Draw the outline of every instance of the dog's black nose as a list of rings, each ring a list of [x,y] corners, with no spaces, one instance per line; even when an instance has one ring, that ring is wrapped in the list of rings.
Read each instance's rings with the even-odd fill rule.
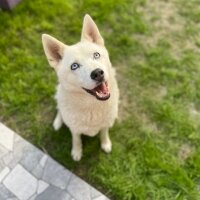
[[[92,77],[90,78],[96,81],[101,82],[102,82],[104,78],[104,71],[99,68],[98,68],[93,71],[92,72],[90,76]]]

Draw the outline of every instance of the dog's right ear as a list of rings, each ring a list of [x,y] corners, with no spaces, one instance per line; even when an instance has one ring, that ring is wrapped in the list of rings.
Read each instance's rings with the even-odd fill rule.
[[[65,45],[61,42],[54,38],[49,35],[45,34],[42,34],[42,42],[44,50],[45,53],[49,63],[53,68],[56,68],[59,63],[62,59],[64,54],[64,49]]]

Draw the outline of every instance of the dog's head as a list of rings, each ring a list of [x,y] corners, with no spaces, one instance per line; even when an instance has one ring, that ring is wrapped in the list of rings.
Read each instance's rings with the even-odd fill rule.
[[[95,23],[89,15],[86,15],[84,18],[81,38],[80,42],[74,45],[69,46],[64,44],[56,39],[48,35],[44,34],[42,36],[42,41],[45,53],[47,57],[49,64],[54,68],[57,73],[60,84],[65,88],[79,92],[85,92],[89,95],[93,95],[100,100],[105,100],[109,99],[110,95],[109,89],[109,77],[111,64],[109,58],[108,52],[104,46],[104,41]]]

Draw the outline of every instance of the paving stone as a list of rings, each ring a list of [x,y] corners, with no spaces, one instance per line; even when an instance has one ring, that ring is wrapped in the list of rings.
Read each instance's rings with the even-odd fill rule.
[[[80,200],[91,200],[90,191],[90,186],[85,182],[76,176],[74,174],[70,180],[69,185],[68,184],[67,190],[75,199]]]
[[[5,164],[6,165],[7,165],[12,161],[13,157],[13,153],[11,152],[5,155],[4,156],[2,159]]]
[[[28,200],[35,200],[37,196],[37,194],[35,194]]]
[[[6,200],[10,198],[14,198],[16,196],[10,192],[4,185],[0,184],[0,200]]]
[[[3,156],[2,159],[6,166],[7,165],[10,163],[13,158],[13,154],[14,153],[10,152],[9,153]]]
[[[41,193],[48,188],[49,184],[41,180],[39,180],[38,183],[37,194],[40,194]]]
[[[23,155],[20,162],[28,171],[32,171],[38,164],[43,155],[43,153],[33,146],[31,144],[30,146],[24,149],[23,151]]]
[[[26,170],[20,165],[18,164],[11,172],[2,183],[14,194],[21,200],[27,200],[36,192],[37,188],[37,181],[35,177],[34,177]]]
[[[66,169],[51,158],[29,143],[9,129],[0,123],[0,200],[109,200],[108,198],[79,178]],[[1,136],[5,137],[5,144],[2,144]]]
[[[44,170],[39,163],[33,170],[32,173],[37,179],[41,179],[43,175]]]
[[[53,186],[49,186],[43,193],[38,196],[37,196],[35,200],[70,200],[72,199],[70,195],[65,191]]]
[[[49,156],[45,155],[41,158],[40,163],[40,165],[44,168],[46,164],[48,157]]]
[[[93,199],[94,200],[109,200],[106,196],[102,195],[100,196]]]
[[[99,191],[92,187],[90,187],[90,195],[92,199],[98,197],[102,195],[103,194],[99,192]]]
[[[49,183],[59,188],[64,189],[66,188],[72,173],[64,168],[64,167],[60,165],[59,164],[49,157],[46,164],[44,171],[43,177],[42,179],[48,183]]]
[[[1,145],[0,146],[0,159],[3,157],[9,152],[8,149],[7,149]],[[0,134],[1,134],[1,133],[0,132]]]
[[[6,148],[7,149],[11,151],[13,150],[14,136],[14,132],[5,126],[1,123],[0,124],[0,144]]]
[[[7,167],[5,167],[0,173],[0,181],[1,183],[3,179],[7,176],[10,171],[11,170]]]
[[[16,140],[15,144],[14,142],[14,147],[13,152],[8,153],[7,155],[3,157],[3,159],[6,165],[8,165],[8,167],[13,168],[17,165],[22,158],[24,150],[25,151],[26,151],[27,147],[28,149],[30,144],[19,137],[19,140]]]
[[[19,136],[17,135],[15,135],[14,143],[14,147],[13,152],[15,154],[23,154],[24,151],[23,150],[27,148],[27,149],[30,148],[30,144],[32,147],[32,145]]]
[[[3,161],[1,159],[0,161],[0,172],[4,169],[5,165]]]
[[[10,152],[10,153],[4,156],[3,159],[4,163],[10,168],[12,169],[13,168],[18,164],[21,159],[22,154],[15,154],[14,156],[13,152]]]
[[[14,137],[14,143],[19,143],[17,142],[25,141],[22,137],[17,134],[15,134]]]

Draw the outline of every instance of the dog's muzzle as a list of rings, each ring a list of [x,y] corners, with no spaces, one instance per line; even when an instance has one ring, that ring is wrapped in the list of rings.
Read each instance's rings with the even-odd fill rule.
[[[90,94],[94,96],[99,100],[103,100],[104,101],[109,99],[110,97],[110,93],[108,87],[108,83],[105,81],[104,81],[99,84],[98,85],[98,86],[91,90],[84,88],[83,89]]]

